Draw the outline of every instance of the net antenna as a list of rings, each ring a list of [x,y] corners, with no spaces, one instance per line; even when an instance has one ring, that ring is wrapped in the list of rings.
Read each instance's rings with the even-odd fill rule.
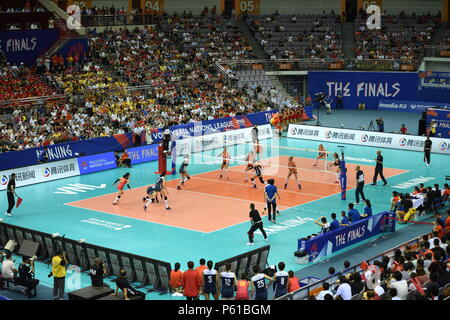
[[[338,145],[338,148],[340,148],[341,154],[341,159],[344,160],[346,160],[344,158],[344,154],[345,146]]]

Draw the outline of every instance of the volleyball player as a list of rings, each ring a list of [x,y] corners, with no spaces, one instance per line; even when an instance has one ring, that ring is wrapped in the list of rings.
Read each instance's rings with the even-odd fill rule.
[[[118,205],[121,197],[122,196],[124,192],[123,191],[124,186],[127,185],[128,189],[130,189],[129,183],[130,173],[126,173],[123,177],[116,180],[113,184],[113,186],[118,182],[119,182],[117,186],[118,192],[118,194],[113,202],[113,205]]]
[[[214,298],[216,300],[218,300],[220,294],[217,289],[218,278],[218,274],[217,270],[213,269],[213,261],[209,260],[207,263],[208,268],[203,271],[203,284],[202,291],[205,298],[205,300],[210,300],[210,293]]]
[[[290,179],[290,176],[294,175],[299,190],[301,190],[301,185],[298,180],[297,169],[296,163],[295,163],[293,159],[295,157],[291,156],[290,155],[288,162],[288,169],[289,171],[286,180],[284,188],[285,189],[287,188],[289,177]]]
[[[228,262],[225,265],[225,271],[220,273],[219,276],[221,284],[221,295],[223,300],[233,300],[234,298],[235,289],[237,281],[235,274],[235,273],[231,272],[231,264],[232,263]]]
[[[276,272],[274,276],[275,288],[274,299],[278,298],[288,293],[287,288],[289,278],[288,273],[284,271],[285,266],[285,262],[279,262],[278,265],[278,272]]]
[[[171,210],[171,209],[168,204],[168,192],[165,179],[166,172],[162,172],[157,180],[155,184],[155,198],[159,192],[160,195],[163,199],[166,211],[167,210]],[[145,210],[151,200],[150,198],[144,207]]]
[[[255,178],[258,178],[262,185],[263,183],[264,185],[264,181],[262,175],[262,169],[261,165],[257,162],[255,162],[254,166],[253,164],[254,175],[251,179],[251,181],[254,189],[255,187],[256,189]]]
[[[223,161],[221,167],[221,173],[219,177],[220,179],[224,176],[227,175],[229,164],[231,158],[230,155],[227,150],[227,147],[224,147],[223,151],[219,156],[219,157],[222,156]],[[226,176],[227,180],[229,179],[228,175],[227,177]]]
[[[156,192],[155,187],[155,185],[152,185],[148,187],[146,192],[147,194],[143,199],[144,203],[147,202],[144,206],[144,210],[147,210],[148,205],[151,203],[156,202],[154,201],[159,202],[157,198],[158,196],[158,192]]]
[[[313,166],[317,166],[318,160],[322,159],[326,161],[326,157],[327,153],[325,152],[326,150],[322,144],[319,144],[319,150],[318,157],[316,159],[315,164],[314,162]]]
[[[329,167],[334,166],[336,167],[336,171],[335,173],[336,179],[335,183],[339,183],[339,178],[341,167],[341,161],[338,154],[336,153],[333,154],[334,160],[329,166]]]
[[[263,273],[262,274],[258,265],[254,265],[253,270],[255,274],[251,279],[251,292],[255,292],[254,300],[267,300],[268,297],[267,292],[267,288],[269,287],[273,280],[272,278]],[[265,279],[268,279],[270,284],[266,285],[266,283]]]
[[[246,157],[245,160],[247,163],[247,165],[244,171],[245,175],[245,179],[246,178],[243,183],[248,182],[248,172],[253,169],[253,164],[255,160],[253,151],[249,151],[249,152]]]
[[[190,179],[190,177],[186,169],[189,163],[189,157],[188,155],[184,155],[184,159],[180,167],[179,171],[180,175],[180,179],[179,183],[177,187],[177,190],[181,190],[181,185],[185,186],[184,185],[184,182]]]
[[[166,205],[166,209],[170,210],[172,208],[168,207],[167,192],[165,184],[165,178],[166,172],[162,172],[156,182],[154,186],[149,186],[147,189],[147,195],[148,196],[144,197],[144,202],[147,201],[147,202],[144,206],[144,210],[146,210],[147,209],[149,204],[154,201],[158,202],[158,198],[157,200],[158,195],[163,199]]]

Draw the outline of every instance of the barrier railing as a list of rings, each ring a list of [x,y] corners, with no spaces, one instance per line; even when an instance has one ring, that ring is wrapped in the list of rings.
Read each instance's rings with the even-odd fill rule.
[[[156,16],[151,14],[110,14],[106,15],[82,15],[81,20],[81,24],[85,27],[108,26],[133,25],[142,25],[155,24],[157,20]]]
[[[221,60],[217,62],[223,66],[230,66],[233,68],[252,69],[256,69],[264,67],[264,71],[296,71],[319,70],[355,70],[378,71],[415,71],[418,67],[419,58],[413,61],[409,59],[365,59],[361,60],[355,59],[297,59],[271,59],[237,60]]]
[[[170,263],[125,252],[71,239],[13,225],[4,223],[0,223],[0,244],[4,247],[9,240],[14,240],[18,244],[16,248],[20,248],[23,240],[27,240],[39,243],[37,255],[39,260],[50,262],[56,251],[61,250],[66,251],[70,265],[74,265],[79,267],[84,271],[89,270],[95,263],[95,258],[100,257],[105,263],[107,276],[118,275],[121,268],[125,269],[129,278],[133,282],[140,282],[142,286],[151,285],[152,287],[151,291],[167,292],[169,288],[169,279],[171,268]]]
[[[435,45],[433,46],[426,46],[425,49],[425,56],[430,57],[437,57],[450,58],[450,46],[448,45]]]
[[[216,263],[214,268],[220,272],[225,271],[225,264],[229,262],[231,263],[231,271],[236,273],[237,276],[245,272],[248,275],[253,275],[253,266],[259,265],[260,270],[264,270],[267,264],[268,257],[270,249],[270,245],[269,245],[235,256],[231,258],[220,261]]]
[[[320,280],[316,282],[301,288],[293,292],[287,294],[275,300],[302,300],[307,299],[310,295],[314,295],[320,291],[323,287],[323,283],[327,282],[331,284],[336,282],[340,276],[345,274],[359,272],[361,271],[360,264],[357,264],[336,273]],[[364,261],[370,264],[379,259],[383,256],[393,256],[396,249],[400,248],[400,249],[408,245],[412,247],[417,244],[418,245],[422,237],[431,233],[427,233],[417,237],[416,237],[401,244],[385,251]]]

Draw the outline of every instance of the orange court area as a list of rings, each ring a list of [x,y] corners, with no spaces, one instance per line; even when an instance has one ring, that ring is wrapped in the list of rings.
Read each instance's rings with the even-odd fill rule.
[[[253,188],[250,182],[244,183],[245,177],[244,172],[245,164],[229,167],[228,174],[229,179],[219,179],[220,170],[193,175],[180,192],[176,188],[180,179],[167,181],[169,193],[168,197],[171,210],[165,210],[163,203],[151,204],[146,212],[143,208],[143,198],[146,194],[147,187],[143,187],[126,190],[118,206],[112,204],[116,194],[112,193],[88,199],[67,203],[68,205],[176,227],[206,233],[212,232],[248,221],[249,204],[253,201],[261,214],[264,207],[264,187],[259,180],[255,180],[257,188]],[[323,161],[317,167],[313,167],[314,159],[296,157],[295,159],[302,188],[299,192],[293,177],[289,180],[288,188],[284,190],[284,185],[288,170],[288,155],[262,160],[264,180],[273,178],[278,189],[281,199],[277,200],[279,211],[325,197],[340,193],[339,184],[335,183],[334,169],[324,170]],[[355,188],[355,164],[347,164],[348,189]],[[361,169],[365,172],[366,183],[370,183],[372,178],[374,166],[360,165]],[[383,174],[388,178],[406,172],[405,170],[385,168]],[[265,172],[271,172],[271,175],[264,175]]]

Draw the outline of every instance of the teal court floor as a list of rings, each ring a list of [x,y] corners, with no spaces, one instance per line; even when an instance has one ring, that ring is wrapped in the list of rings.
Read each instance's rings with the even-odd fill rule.
[[[255,247],[247,247],[247,232],[250,226],[247,209],[242,211],[242,222],[211,232],[192,230],[106,212],[76,207],[69,203],[109,195],[113,199],[117,189],[111,184],[126,172],[130,172],[132,177],[130,184],[132,189],[123,195],[123,206],[127,195],[133,194],[133,189],[144,187],[155,182],[157,162],[134,165],[131,169],[119,168],[20,188],[16,191],[24,200],[21,206],[13,211],[13,217],[1,217],[8,223],[53,234],[57,232],[69,239],[84,239],[90,243],[169,262],[180,262],[183,270],[190,259],[197,264],[199,259],[219,261],[267,244],[260,235],[255,235]],[[333,184],[334,176],[331,171],[325,171],[322,166],[315,168],[302,164],[313,161],[317,154],[296,149],[317,149],[319,142],[286,138],[261,141],[271,158],[295,155],[300,177],[313,174],[315,179],[311,184],[327,181],[322,188],[330,188],[330,194],[298,205],[289,206],[281,212],[275,227],[263,217],[265,227],[269,234],[270,253],[268,263],[272,265],[284,260],[287,270],[300,270],[302,266],[296,264],[293,253],[297,250],[297,239],[319,231],[313,220],[321,216],[329,217],[331,213],[346,210],[349,202],[355,202],[353,189],[347,191],[347,201],[341,200],[340,193]],[[443,186],[445,175],[449,175],[449,155],[432,154],[431,167],[424,166],[423,153],[382,148],[385,168],[401,169],[388,179],[388,185],[383,187],[380,181],[377,186],[369,186],[373,173],[373,161],[379,148],[345,145],[345,152],[348,164],[370,166],[365,168],[366,185],[364,189],[367,198],[371,200],[374,213],[389,210],[392,191],[410,192],[415,184],[402,190],[403,185],[420,176],[426,185],[438,184]],[[188,170],[194,182],[197,175],[211,172],[218,173],[219,161],[211,160],[222,151],[215,150],[202,157],[200,153],[192,156]],[[231,163],[231,182],[244,188],[250,188],[243,183],[244,172],[232,169],[243,164],[242,160]],[[230,149],[231,156],[242,159],[249,145],[241,145]],[[161,206],[144,213],[151,215],[158,209],[160,214],[172,215],[176,220],[177,210],[166,211]],[[213,220],[222,218],[213,207],[207,207],[208,217]],[[277,183],[281,197],[287,197],[287,193],[283,190],[284,176],[280,176]],[[179,299],[168,295],[162,296],[152,292],[147,299]],[[339,151],[337,144],[323,143],[327,151]],[[6,211],[6,195],[3,190],[0,195],[2,210]],[[88,187],[82,190],[70,188],[78,183]],[[82,286],[89,285],[89,278],[83,274]],[[41,276],[48,273],[45,265],[40,264]],[[290,193],[294,192],[294,180],[290,180]],[[308,192],[306,182],[299,194]],[[168,177],[168,181],[179,179],[178,175]],[[44,280],[43,285],[51,286],[51,280]],[[410,226],[400,225],[398,233]],[[258,189],[263,200],[262,188],[258,184]],[[348,176],[353,176],[354,172],[349,169]],[[173,189],[171,193],[186,192]],[[217,180],[218,185],[228,181]],[[363,204],[356,207],[363,211]],[[187,191],[191,181],[186,182]],[[169,193],[169,205],[172,200]]]

